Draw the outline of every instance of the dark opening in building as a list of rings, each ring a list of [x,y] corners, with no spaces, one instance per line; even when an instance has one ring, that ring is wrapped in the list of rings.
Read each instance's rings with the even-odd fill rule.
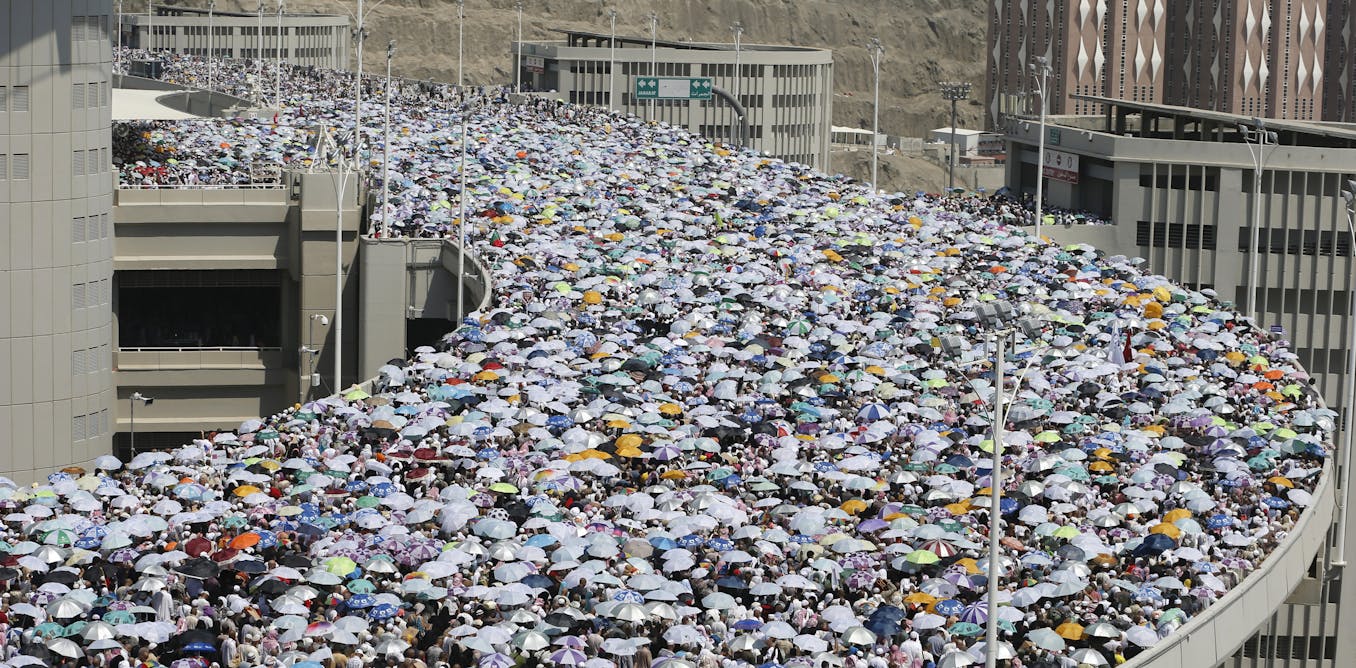
[[[118,347],[123,348],[212,348],[225,347],[264,348],[279,347],[281,340],[280,324],[281,286],[279,272],[268,270],[166,270],[162,271],[117,271],[117,289]]]
[[[432,318],[407,319],[406,344],[406,356],[412,355],[415,348],[422,346],[436,346],[443,336],[454,329],[454,324],[447,320]]]

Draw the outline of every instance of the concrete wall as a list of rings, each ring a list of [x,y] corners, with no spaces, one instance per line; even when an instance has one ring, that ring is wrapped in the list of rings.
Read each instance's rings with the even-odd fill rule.
[[[0,223],[0,347],[0,472],[24,483],[71,464],[81,464],[110,451],[114,396],[111,366],[112,202],[110,89],[112,0],[10,0],[0,4],[0,99]]]
[[[213,91],[187,90],[182,86],[162,81],[125,75],[113,75],[114,87],[143,90],[166,90],[168,94],[157,98],[158,102],[172,109],[200,116],[209,117],[231,116],[251,110],[253,105],[249,100]]]
[[[282,39],[280,44],[277,37],[279,21],[274,3],[269,3],[262,18],[262,41],[259,36],[259,18],[255,15],[244,17],[215,14],[210,22],[217,33],[211,44],[212,51],[225,58],[254,58],[261,52],[266,59],[274,59],[281,48],[284,62],[345,70],[349,67],[349,22],[346,16],[287,14],[282,17]],[[144,13],[125,13],[122,18],[123,44],[139,48],[151,48],[206,56],[208,46],[207,28],[209,20],[207,14],[157,15],[150,18]],[[125,10],[133,10],[133,3],[127,3]],[[153,34],[147,35],[148,27],[153,27]]]

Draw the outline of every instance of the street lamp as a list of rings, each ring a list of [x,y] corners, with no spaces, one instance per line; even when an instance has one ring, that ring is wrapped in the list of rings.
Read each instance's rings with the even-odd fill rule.
[[[263,61],[264,57],[263,34],[263,16],[265,4],[265,0],[259,0],[257,8],[257,28],[255,44],[256,72],[255,93],[256,91],[256,105],[262,106],[263,100]]]
[[[1347,317],[1349,332],[1345,396],[1347,422],[1344,426],[1344,439],[1342,456],[1340,489],[1337,496],[1339,504],[1339,516],[1337,524],[1336,557],[1330,565],[1344,568],[1346,564],[1345,556],[1347,511],[1353,448],[1356,444],[1356,430],[1349,422],[1356,413],[1356,319],[1356,290],[1350,285],[1352,273],[1348,271],[1348,289],[1351,300]],[[1349,235],[1348,257],[1356,257],[1356,180],[1346,180],[1346,189],[1340,191],[1344,201],[1344,209]]]
[[[1253,219],[1251,233],[1250,264],[1247,283],[1248,301],[1247,313],[1260,325],[1260,316],[1257,284],[1261,251],[1260,242],[1260,230],[1262,223],[1262,210],[1261,191],[1264,165],[1269,153],[1264,147],[1277,146],[1278,138],[1275,132],[1265,130],[1265,122],[1259,118],[1253,118],[1254,128],[1243,124],[1237,124],[1238,131],[1247,145],[1254,164]]]
[[[731,29],[734,39],[735,58],[734,77],[734,88],[735,98],[742,104],[740,96],[742,88],[742,74],[740,69],[741,55],[742,36],[744,29],[741,22],[737,20],[731,25]]]
[[[1010,337],[1014,343],[1019,333],[1034,341],[1041,336],[1041,323],[1034,318],[1020,317],[1010,303],[1003,301],[981,303],[975,310],[980,324],[989,330],[987,339],[994,343],[993,371],[995,375],[992,426],[992,457],[990,481],[990,500],[989,561],[987,581],[986,668],[996,668],[998,654],[998,582],[1002,570],[1000,534],[1001,530],[1002,452],[1003,432],[1008,413],[1004,398],[1006,345]],[[938,338],[943,351],[951,356],[960,355],[969,349],[968,341],[958,335],[946,335]],[[1034,356],[1017,377],[1013,391],[1015,396],[1028,371],[1033,368],[1039,358]]]
[[[134,392],[129,397],[129,415],[130,419],[129,442],[129,446],[131,457],[134,458],[136,454],[135,443],[135,406],[139,402],[148,407],[156,400],[152,397],[147,397],[138,392]]]
[[[463,70],[463,49],[464,21],[465,15],[464,10],[465,0],[455,0],[458,7],[458,72],[457,79],[458,93],[460,94],[464,85]]]
[[[277,0],[277,28],[275,57],[276,61],[275,76],[275,96],[274,103],[280,110],[283,105],[281,93],[281,83],[283,64],[283,20],[285,0]]]
[[[656,76],[657,66],[657,31],[659,19],[656,13],[652,12],[648,15],[651,31],[651,64],[649,74],[652,77]],[[648,120],[653,121],[655,114],[655,100],[651,99],[649,106],[650,113]]]
[[[208,4],[208,45],[207,49],[208,67],[208,101],[209,115],[211,112],[211,104],[212,92],[214,88],[215,65],[214,48],[214,12],[216,4],[215,0],[211,0]]]
[[[955,190],[955,170],[957,162],[957,141],[956,137],[957,111],[957,101],[968,99],[971,92],[971,84],[967,82],[941,82],[940,87],[943,98],[951,102],[951,125],[950,130],[951,148],[948,169],[949,180],[948,190]]]
[[[299,403],[304,403],[308,394],[307,385],[313,386],[317,383],[312,379],[315,375],[315,362],[320,350],[304,344],[299,351],[304,358],[299,364],[299,369],[308,371],[300,380]],[[309,319],[307,340],[309,344],[314,344],[313,328],[318,321],[321,326],[328,326],[330,322],[329,318],[322,314],[311,314]],[[309,364],[304,360],[309,358]]]
[[[464,315],[466,232],[467,202],[468,195],[466,178],[467,154],[469,149],[468,134],[468,118],[471,109],[469,99],[463,95],[461,113],[461,132],[462,146],[459,170],[459,187],[458,256],[457,297],[456,305],[457,311],[457,322],[460,322]]]
[[[354,116],[355,138],[354,153],[355,167],[362,169],[362,156],[361,152],[363,144],[362,103],[363,49],[368,32],[365,26],[366,17],[387,1],[380,0],[365,10],[364,5],[364,0],[358,0],[356,14],[351,14],[356,18],[357,26],[353,33],[356,40],[357,57],[354,96]]]
[[[115,61],[115,65],[121,65],[121,52],[123,5],[122,0],[118,0],[117,7],[116,29],[117,35],[116,42]]]
[[[391,94],[392,81],[391,76],[391,66],[396,47],[396,40],[390,39],[386,52],[385,108],[384,117],[383,140],[382,186],[381,209],[382,214],[380,234],[383,238],[389,235],[391,208],[389,198],[389,182],[390,128]]]
[[[147,0],[147,17],[146,48],[149,52],[155,50],[152,43],[153,39],[153,7],[152,0]]]
[[[608,101],[609,111],[615,111],[614,97],[616,93],[615,84],[616,26],[616,22],[618,13],[615,8],[608,9],[608,14],[610,21],[610,38],[609,43],[610,47],[609,62],[609,78]]]
[[[522,53],[522,21],[524,5],[523,0],[516,0],[515,5],[517,12],[517,42],[515,58],[515,93],[521,93]]]
[[[1045,149],[1047,101],[1049,78],[1052,73],[1047,57],[1037,56],[1030,67],[1039,100],[1039,125],[1038,156],[1036,170],[1036,188],[1034,229],[1036,238],[1040,239],[1041,235],[1044,171],[1043,158]]]
[[[879,117],[880,67],[884,50],[883,46],[878,38],[872,38],[868,43],[866,48],[871,54],[874,80],[873,117],[871,144],[871,188],[873,193],[878,191],[878,151]]]
[[[358,171],[356,164],[350,165],[342,147],[335,143],[334,154],[336,164],[333,178],[337,178],[335,185],[336,198],[335,203],[336,226],[335,231],[335,275],[334,348],[334,388],[336,392],[342,391],[343,324],[343,287],[344,283],[343,258],[343,235],[345,195],[347,176]],[[327,137],[332,139],[329,126],[322,129],[322,141]],[[322,157],[319,164],[327,164],[327,157]],[[352,160],[356,163],[358,159],[356,148]]]

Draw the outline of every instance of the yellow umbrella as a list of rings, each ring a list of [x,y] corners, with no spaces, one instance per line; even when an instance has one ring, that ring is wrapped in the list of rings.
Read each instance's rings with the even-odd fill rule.
[[[615,445],[619,448],[635,448],[640,446],[644,442],[641,436],[634,434],[625,434],[616,439]]]
[[[1083,638],[1085,630],[1083,626],[1073,622],[1067,622],[1056,627],[1055,632],[1060,636],[1068,640],[1078,641]]]
[[[949,504],[945,506],[945,509],[953,515],[962,515],[972,510],[971,501],[968,499],[962,501]]]
[[[864,500],[858,499],[852,499],[843,503],[840,507],[844,512],[855,515],[865,510],[869,506]]]
[[[1167,522],[1163,522],[1150,528],[1149,532],[1167,535],[1174,539],[1181,537],[1181,530],[1176,526]]]
[[[602,294],[593,290],[588,290],[583,295],[583,301],[588,304],[593,305],[601,304],[602,300]]]
[[[1192,513],[1188,510],[1184,508],[1178,508],[1165,513],[1163,518],[1163,522],[1168,523],[1174,523],[1179,520],[1191,517]]]
[[[607,422],[606,425],[610,428],[619,428],[623,429],[628,428],[632,425],[630,422],[623,420],[615,419]]]
[[[486,370],[477,373],[473,376],[473,380],[485,382],[486,381],[496,381],[500,379],[500,375],[491,370]]]
[[[1293,488],[1294,486],[1293,482],[1286,478],[1281,476],[1275,476],[1268,479],[1268,482],[1282,487]]]
[[[678,415],[683,412],[683,408],[677,404],[672,402],[661,404],[658,409],[660,413],[667,415]]]
[[[661,479],[670,480],[686,479],[687,475],[683,470],[673,470],[667,471],[660,475]]]
[[[645,456],[645,453],[635,448],[617,448],[616,454],[621,457],[630,458],[640,458]]]
[[[236,488],[233,493],[238,497],[245,497],[262,491],[259,487],[252,485],[243,485]]]
[[[908,604],[931,606],[939,600],[934,596],[924,592],[914,592],[904,597],[903,601]]]

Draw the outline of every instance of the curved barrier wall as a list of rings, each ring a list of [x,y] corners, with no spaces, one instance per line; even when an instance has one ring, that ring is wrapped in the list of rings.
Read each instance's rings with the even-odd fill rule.
[[[1301,516],[1290,533],[1251,574],[1202,613],[1154,646],[1125,664],[1126,668],[1173,667],[1189,666],[1203,668],[1216,665],[1227,660],[1281,607],[1307,573],[1310,562],[1322,549],[1335,511],[1335,487],[1332,477],[1333,469],[1331,460],[1325,464],[1321,481],[1313,493],[1314,501]]]

